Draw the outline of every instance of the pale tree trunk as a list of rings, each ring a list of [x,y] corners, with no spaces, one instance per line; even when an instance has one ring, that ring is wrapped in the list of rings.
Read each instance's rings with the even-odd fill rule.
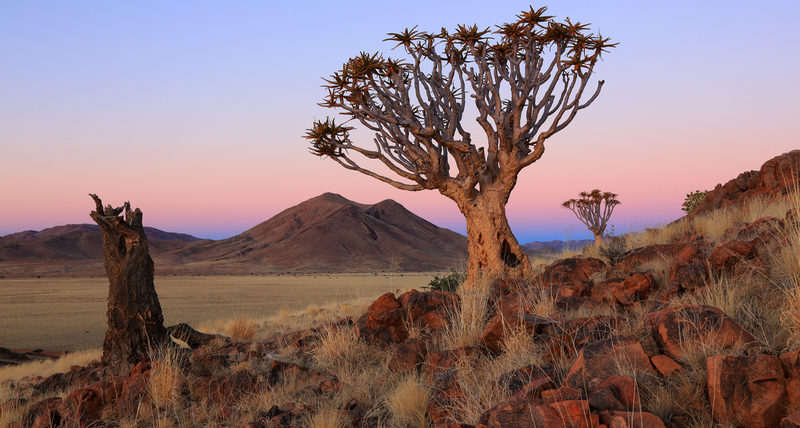
[[[603,242],[603,240],[602,233],[597,233],[599,232],[591,231],[593,232],[594,240],[594,245],[597,246],[601,245]]]
[[[103,208],[101,200],[95,195],[91,195],[96,204],[96,210],[89,214],[98,225],[102,234],[104,263],[109,282],[107,317],[108,326],[103,345],[102,362],[108,365],[123,368],[141,361],[149,360],[150,350],[167,343],[168,335],[163,323],[163,316],[154,285],[154,264],[149,255],[148,244],[142,223],[142,213],[138,208],[133,212],[126,201],[124,207],[114,208],[109,205]],[[125,218],[119,215],[125,209]]]
[[[530,281],[532,277],[532,269],[527,256],[522,249],[512,232],[507,219],[505,209],[507,198],[495,196],[479,195],[469,200],[465,198],[456,201],[466,219],[468,244],[468,258],[467,283],[474,284],[482,277],[490,279],[503,278],[509,280],[525,280]]]

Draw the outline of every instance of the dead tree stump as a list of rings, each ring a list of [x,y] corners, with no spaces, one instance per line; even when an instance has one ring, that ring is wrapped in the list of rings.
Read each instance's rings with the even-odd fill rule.
[[[137,362],[149,360],[149,351],[166,343],[169,336],[163,324],[163,315],[154,285],[154,264],[149,254],[148,245],[142,221],[142,213],[140,209],[131,210],[129,202],[125,202],[123,207],[113,208],[110,204],[103,208],[101,199],[94,194],[90,194],[96,204],[96,210],[90,213],[91,218],[98,224],[102,234],[104,264],[109,281],[107,316],[108,328],[104,339],[102,361],[105,365],[126,367]],[[124,218],[120,215],[124,210]]]

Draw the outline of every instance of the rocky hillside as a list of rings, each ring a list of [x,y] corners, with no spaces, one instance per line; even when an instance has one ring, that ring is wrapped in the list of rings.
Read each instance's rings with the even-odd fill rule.
[[[535,241],[521,245],[524,251],[531,256],[545,256],[558,254],[565,250],[573,251],[582,249],[585,246],[593,244],[594,240],[570,240],[566,241],[558,240],[553,240],[549,241]]]
[[[555,427],[694,427],[699,426],[800,427],[800,194],[767,202],[728,196],[725,209],[685,218],[663,229],[623,236],[627,246],[610,259],[599,259],[591,247],[583,256],[560,260],[537,272],[534,283],[515,283],[499,278],[460,288],[457,293],[412,291],[384,294],[353,316],[327,315],[314,307],[315,319],[299,327],[289,315],[272,322],[235,321],[223,336],[198,333],[185,326],[170,327],[173,337],[186,343],[118,375],[101,365],[75,366],[67,373],[0,384],[7,392],[0,397],[2,416],[23,426],[136,425],[286,427],[314,426]]]

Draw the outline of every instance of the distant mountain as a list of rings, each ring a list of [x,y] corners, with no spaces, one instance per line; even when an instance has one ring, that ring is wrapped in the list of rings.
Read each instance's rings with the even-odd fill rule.
[[[238,274],[280,271],[313,272],[420,271],[443,270],[462,267],[467,263],[467,241],[463,235],[438,227],[414,214],[393,200],[385,200],[372,205],[356,203],[334,193],[326,193],[287,209],[268,220],[234,237],[217,241],[199,239],[189,235],[165,232],[154,228],[146,228],[157,274]],[[98,226],[87,224],[54,227],[40,231],[26,231],[0,237],[0,276],[102,275],[101,237]]]
[[[55,261],[96,260],[101,257],[102,239],[98,226],[91,224],[71,224],[48,228],[41,231],[25,231],[7,235],[0,237],[0,262],[7,261]],[[200,239],[186,234],[166,232],[155,228],[144,227],[152,253],[156,254],[175,250],[183,247],[189,243],[200,241]]]
[[[587,240],[572,240],[564,241],[560,240],[542,241],[536,241],[528,243],[522,245],[523,250],[531,256],[543,256],[556,254],[561,252],[566,249],[571,250],[578,250],[588,245],[593,244],[594,240],[589,239]]]
[[[285,210],[268,220],[236,236],[223,240],[192,245],[174,253],[177,260],[191,261],[207,266],[217,272],[235,272],[244,269],[306,271],[368,271],[379,270],[412,271],[440,270],[465,264],[467,242],[464,236],[447,229],[440,228],[412,213],[394,200],[385,200],[372,205],[360,204],[333,193],[325,193]]]

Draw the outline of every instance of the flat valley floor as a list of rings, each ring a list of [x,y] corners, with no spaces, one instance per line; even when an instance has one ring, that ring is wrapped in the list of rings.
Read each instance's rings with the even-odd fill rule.
[[[361,298],[376,297],[386,292],[419,288],[433,279],[433,274],[423,273],[365,274],[323,274],[248,276],[178,276],[156,277],[155,284],[167,326],[185,322],[196,328],[203,323],[242,316],[258,320],[276,315],[282,310],[301,310],[313,305],[322,305]],[[65,351],[101,348],[106,326],[106,300],[108,285],[107,278],[43,278],[39,279],[0,279],[0,347],[13,349]]]

